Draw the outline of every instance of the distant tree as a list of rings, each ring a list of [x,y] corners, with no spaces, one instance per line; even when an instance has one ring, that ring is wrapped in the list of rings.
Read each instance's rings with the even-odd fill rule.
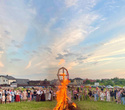
[[[91,83],[90,80],[85,80],[87,81],[84,83],[89,84]]]
[[[100,82],[99,78],[98,80],[97,78],[96,82]]]
[[[44,81],[47,81],[47,79],[44,79]]]
[[[105,83],[105,85],[109,85],[114,86],[115,85],[113,81],[111,80],[107,80]]]

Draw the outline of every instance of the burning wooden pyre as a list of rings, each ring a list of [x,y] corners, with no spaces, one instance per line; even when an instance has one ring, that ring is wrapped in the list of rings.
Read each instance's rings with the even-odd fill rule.
[[[58,86],[58,91],[56,92],[57,96],[56,100],[57,98],[57,104],[55,108],[52,110],[80,110],[76,104],[75,103],[71,103],[71,101],[69,102],[70,99],[67,94],[68,89],[67,91],[67,85],[68,85],[70,81],[69,80],[69,74],[67,69],[63,67],[59,69],[57,75],[59,80],[61,84],[62,85]]]

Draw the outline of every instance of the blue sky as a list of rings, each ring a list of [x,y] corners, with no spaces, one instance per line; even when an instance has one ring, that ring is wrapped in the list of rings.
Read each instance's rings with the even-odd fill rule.
[[[125,0],[11,0],[0,0],[0,74],[5,75],[11,75],[15,77],[21,78],[38,79],[54,79],[58,77],[56,77],[57,71],[60,67],[64,66],[68,69],[70,74],[70,78],[78,77],[85,78],[97,79],[106,78],[111,78],[116,77],[125,78],[125,30],[125,16],[124,12],[125,8]],[[64,61],[60,65],[59,64],[60,61]]]

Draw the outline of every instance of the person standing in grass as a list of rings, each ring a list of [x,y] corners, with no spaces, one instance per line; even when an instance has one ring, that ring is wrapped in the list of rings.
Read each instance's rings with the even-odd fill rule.
[[[5,93],[3,93],[2,96],[2,104],[5,104]]]
[[[102,85],[101,90],[102,92],[104,89]]]
[[[32,87],[31,92],[31,99],[33,102],[34,93],[34,89]]]
[[[121,98],[123,106],[124,104],[125,106],[125,90],[123,88],[121,95],[122,93],[121,97],[122,96]]]
[[[50,88],[48,100],[50,101],[54,100],[52,98],[53,93],[52,88]]]
[[[103,90],[100,94],[100,97],[101,101],[104,101],[105,94]]]
[[[100,88],[96,87],[96,98],[97,102],[99,98],[99,89]]]
[[[27,96],[29,102],[30,100],[31,95],[30,97],[31,93],[31,92],[29,88],[27,90]]]
[[[84,94],[84,100],[87,100],[87,89],[85,87]]]
[[[6,99],[6,103],[10,103],[10,94],[8,92]]]
[[[26,90],[24,90],[22,96],[23,94],[23,101],[26,101],[27,99],[27,94]]]
[[[18,102],[20,102],[20,91],[18,90],[17,89],[16,94],[15,101]]]
[[[7,91],[5,88],[5,103],[6,103]]]
[[[36,102],[37,90],[34,90],[33,95],[33,100],[35,100]]]
[[[56,90],[54,88],[53,95],[53,100],[56,100]],[[69,89],[68,94],[70,99],[71,97],[71,93]]]
[[[114,94],[115,102],[117,102],[116,93],[117,95],[117,90],[118,89],[114,88]]]
[[[75,101],[78,97],[77,93],[78,93],[76,89],[73,91],[74,100],[75,98]]]
[[[0,90],[0,105],[2,102],[2,90]]]
[[[9,103],[11,103],[12,97],[11,92],[9,95]]]
[[[117,97],[118,97],[117,104],[120,103],[121,105],[121,90],[118,90]]]
[[[45,101],[45,95],[44,90],[41,95],[41,101]]]
[[[110,93],[109,89],[107,89],[106,94],[106,101],[110,101]]]
[[[94,101],[97,101],[97,92],[95,90],[93,95],[94,97]]]
[[[41,94],[40,89],[38,89],[37,92],[36,101],[39,102],[40,100],[40,92]]]
[[[113,101],[114,93],[112,88],[111,90],[110,88],[110,93],[112,103]]]
[[[11,93],[12,98],[11,102],[12,102],[16,101],[14,99],[15,93],[14,95],[14,90],[12,90]]]
[[[92,102],[92,93],[91,89],[87,90],[90,92],[88,92],[89,98]]]
[[[92,100],[94,100],[94,97],[95,91],[96,90],[92,89]]]
[[[49,95],[49,88],[47,88],[46,91],[46,101],[48,101]]]
[[[78,95],[78,99],[79,101],[82,100],[83,94],[81,89],[80,88]]]

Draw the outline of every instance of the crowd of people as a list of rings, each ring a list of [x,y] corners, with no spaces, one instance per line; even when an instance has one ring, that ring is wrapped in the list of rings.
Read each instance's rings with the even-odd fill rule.
[[[49,101],[56,100],[56,92],[59,90],[56,88],[35,88],[26,89],[0,89],[0,103],[4,104],[6,103],[10,103],[24,101],[38,101],[36,102],[43,101]],[[97,87],[98,88],[82,88],[76,87],[74,88],[68,88],[67,93],[69,100],[74,99],[72,100],[77,100],[82,101],[82,100],[105,101],[114,102],[119,103],[125,105],[125,89],[119,89],[113,88],[115,89],[111,89],[105,88],[107,89],[101,88],[101,89]]]
[[[95,101],[103,101],[114,102],[125,105],[125,89],[121,88],[122,89],[113,88],[115,89],[111,89],[105,88],[107,89],[101,88],[101,89],[97,87],[95,88],[97,89],[92,89],[91,87],[88,89],[84,88],[83,90],[78,88],[73,91],[73,97],[76,101],[78,99],[79,101],[84,99],[84,100],[88,100],[88,97],[92,102],[92,100]]]
[[[35,88],[29,89],[29,88],[27,89],[16,89],[18,90],[10,89],[0,89],[0,103],[4,104],[6,103],[10,103],[24,101],[38,101],[36,102],[43,101],[52,101],[53,97],[54,99],[54,95],[55,91],[54,93],[51,88],[33,89]]]

